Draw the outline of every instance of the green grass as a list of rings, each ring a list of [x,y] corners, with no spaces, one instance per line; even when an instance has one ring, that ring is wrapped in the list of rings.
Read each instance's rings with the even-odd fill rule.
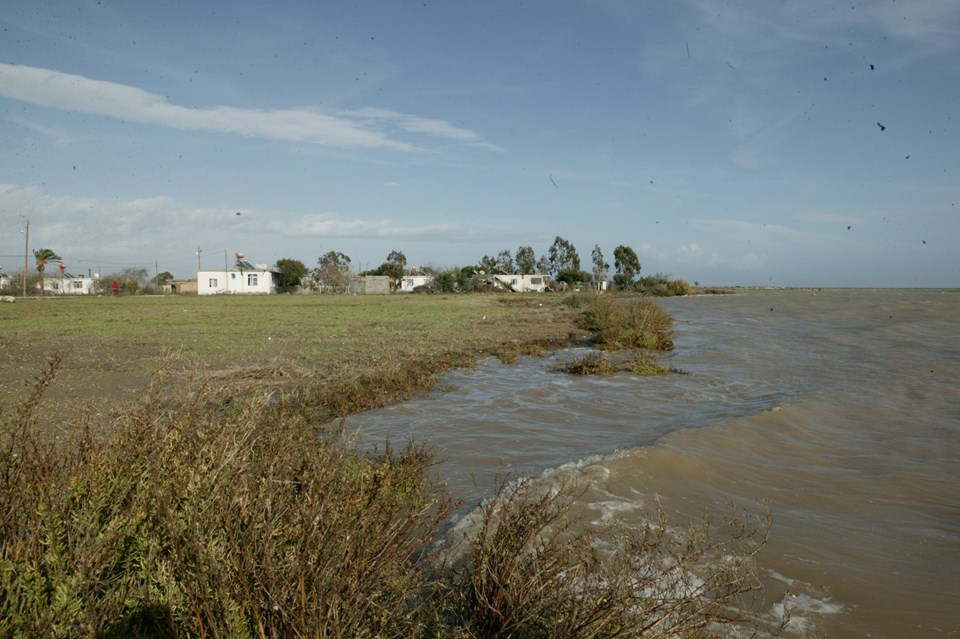
[[[0,306],[0,399],[15,397],[26,380],[55,355],[61,358],[61,382],[47,392],[47,401],[74,405],[95,400],[100,405],[140,393],[153,373],[163,368],[205,374],[219,384],[236,386],[239,393],[254,388],[281,388],[295,379],[330,380],[417,364],[436,372],[488,354],[509,359],[538,345],[562,343],[574,329],[571,311],[554,296],[540,296],[526,304],[517,302],[521,297],[502,298],[485,295],[424,296],[420,295],[362,296],[281,295],[277,296],[148,296],[28,299]]]

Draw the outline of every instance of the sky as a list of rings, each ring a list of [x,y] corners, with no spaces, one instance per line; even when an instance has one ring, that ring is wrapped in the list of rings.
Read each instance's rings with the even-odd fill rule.
[[[960,287],[960,5],[954,0],[745,1],[693,0],[378,0],[347,2],[256,1],[4,0],[0,15],[0,264],[8,275],[23,269],[27,221],[30,251],[48,247],[62,257],[70,274],[109,273],[137,266],[186,278],[230,262],[239,251],[251,263],[272,265],[278,258],[298,259],[310,268],[329,250],[348,254],[355,269],[376,268],[393,249],[404,252],[410,266],[461,267],[527,244],[543,255],[558,235],[574,244],[587,271],[596,245],[611,265],[617,245],[634,248],[643,271],[717,285]]]

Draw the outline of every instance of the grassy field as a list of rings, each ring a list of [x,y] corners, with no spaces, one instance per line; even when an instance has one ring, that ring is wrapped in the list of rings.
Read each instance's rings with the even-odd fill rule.
[[[55,356],[62,360],[56,383],[46,392],[46,402],[57,409],[93,402],[95,406],[109,406],[140,395],[153,374],[162,369],[176,371],[183,380],[188,373],[211,384],[233,387],[239,392],[287,387],[293,380],[331,381],[419,365],[434,373],[456,366],[470,365],[478,356],[498,355],[508,360],[516,354],[564,341],[575,331],[572,310],[556,296],[349,296],[189,296],[57,298],[29,299],[0,306],[0,402],[22,395],[26,380],[33,378]]]

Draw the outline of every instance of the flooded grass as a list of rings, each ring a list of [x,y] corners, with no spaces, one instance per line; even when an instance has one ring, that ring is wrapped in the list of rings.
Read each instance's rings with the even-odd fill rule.
[[[646,352],[637,352],[627,359],[616,360],[603,354],[594,352],[554,367],[556,371],[576,375],[606,375],[621,372],[629,372],[636,375],[653,375],[669,373],[674,371],[661,365],[654,356]]]

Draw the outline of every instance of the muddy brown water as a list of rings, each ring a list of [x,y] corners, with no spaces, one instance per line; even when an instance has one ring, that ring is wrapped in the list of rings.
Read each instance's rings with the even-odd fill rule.
[[[640,525],[655,499],[680,512],[722,511],[729,502],[768,509],[773,518],[772,536],[760,559],[770,615],[787,605],[793,608],[792,637],[816,630],[830,638],[960,637],[960,290],[795,290],[746,291],[730,296],[679,298],[660,302],[676,319],[676,349],[662,358],[688,374],[646,377],[623,374],[585,379],[552,372],[556,362],[586,352],[568,349],[508,366],[490,359],[475,369],[445,375],[440,389],[416,400],[357,416],[347,422],[371,440],[412,438],[429,444],[441,460],[436,472],[468,509],[491,491],[496,473],[512,470],[553,481],[572,476],[589,487],[578,505],[582,515]]]

